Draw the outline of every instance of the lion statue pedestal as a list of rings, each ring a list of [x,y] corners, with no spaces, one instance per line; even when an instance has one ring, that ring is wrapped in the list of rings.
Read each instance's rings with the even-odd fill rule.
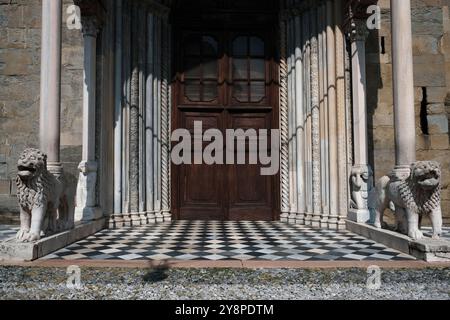
[[[442,215],[440,203],[441,177],[441,171],[439,163],[431,161],[419,161],[411,165],[410,174],[403,178],[399,178],[394,175],[384,177],[379,180],[376,186],[375,193],[376,191],[373,209],[375,210],[375,227],[381,228],[383,223],[383,216],[384,212],[389,206],[393,204],[395,208],[396,231],[407,235],[415,240],[419,240],[423,238],[423,234],[420,230],[422,217],[424,215],[428,215],[431,221],[433,232],[433,238],[437,239],[441,236],[442,230]]]
[[[16,238],[19,242],[33,242],[56,233],[62,232],[74,228],[74,223],[73,214],[70,214],[63,178],[55,176],[47,170],[47,156],[39,150],[30,148],[25,150],[21,155],[18,161],[18,174],[16,179],[17,187],[17,192],[20,208],[20,216],[21,226]]]

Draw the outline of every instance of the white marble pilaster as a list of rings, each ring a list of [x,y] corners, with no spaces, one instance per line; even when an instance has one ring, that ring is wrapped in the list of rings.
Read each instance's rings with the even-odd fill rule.
[[[123,116],[122,109],[122,37],[122,4],[122,0],[116,2],[115,50],[115,94],[115,103],[114,134],[114,214],[118,214],[122,213],[122,120]]]
[[[296,92],[295,87],[296,79],[295,72],[296,74],[295,63],[295,26],[293,17],[290,17],[288,21],[288,37],[287,41],[288,53],[288,76],[289,98],[289,163],[290,197],[290,206],[289,223],[295,223],[297,212],[297,178],[296,169],[297,156],[296,151],[297,149],[295,123],[296,119],[296,98],[295,100]]]
[[[346,69],[345,38],[344,31],[342,30],[343,14],[343,0],[335,0],[334,3],[335,27],[336,55],[336,87],[337,109],[338,162],[339,192],[339,199],[338,212],[339,216],[338,221],[338,229],[346,229],[346,221],[348,213],[348,193],[349,189],[348,182],[348,172],[347,167],[349,162],[347,156],[347,151],[349,149],[347,142],[347,127],[352,125],[347,123],[346,100],[346,76],[345,67]]]
[[[82,160],[79,166],[80,171],[77,189],[75,216],[75,221],[88,221],[100,218],[102,213],[97,206],[96,199],[96,189],[98,165],[96,159],[95,152],[96,120],[95,122],[96,106],[96,47],[98,30],[98,22],[96,18],[92,16],[82,17],[82,29],[84,41],[84,70],[83,93],[83,135]]]
[[[295,86],[296,112],[296,125],[297,147],[297,211],[296,224],[303,224],[304,222],[306,211],[305,165],[304,141],[305,137],[305,130],[304,123],[305,119],[304,110],[304,102],[303,98],[304,84],[303,80],[304,78],[304,57],[302,51],[302,43],[303,39],[302,34],[302,21],[301,16],[297,15],[295,18],[295,75],[296,79]]]
[[[61,92],[61,36],[62,14],[62,0],[42,0],[42,23],[41,56],[41,86],[40,109],[40,143],[42,151],[46,153],[48,158],[48,168],[51,173],[58,177],[62,177],[62,166],[60,162],[60,112]]]
[[[337,228],[338,216],[338,195],[339,191],[338,184],[338,153],[337,124],[336,83],[336,58],[335,54],[336,48],[334,28],[335,23],[334,18],[334,5],[332,0],[327,0],[326,4],[327,38],[327,53],[328,85],[327,89],[328,95],[328,127],[329,149],[329,206],[330,214],[328,220],[328,227],[335,229]]]
[[[361,20],[357,20],[352,23],[351,38],[351,58],[353,86],[352,90],[353,100],[353,134],[354,148],[354,164],[352,169],[351,182],[351,187],[352,199],[348,218],[352,221],[364,223],[370,221],[370,214],[367,202],[359,200],[363,198],[367,199],[368,191],[370,187],[370,180],[371,170],[368,161],[368,139],[366,93],[366,79],[365,42],[368,35],[368,30],[365,21]]]

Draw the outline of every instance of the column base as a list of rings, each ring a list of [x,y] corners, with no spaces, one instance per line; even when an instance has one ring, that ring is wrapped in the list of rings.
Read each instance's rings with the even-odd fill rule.
[[[292,212],[292,213],[289,214],[288,221],[289,224],[295,224],[297,219],[297,213]]]
[[[287,212],[282,212],[280,216],[280,221],[283,222],[288,223],[289,221],[289,213]]]
[[[369,223],[371,219],[371,215],[369,209],[350,209],[348,215],[348,220],[359,223]]]
[[[411,167],[408,165],[396,165],[390,174],[389,177],[391,178],[391,182],[392,181],[406,180],[411,174]]]
[[[172,220],[172,215],[170,211],[164,211],[163,214],[163,218],[164,222],[171,222]]]
[[[63,167],[61,163],[57,162],[48,162],[47,165],[47,170],[54,176],[59,180],[63,177],[64,173]]]

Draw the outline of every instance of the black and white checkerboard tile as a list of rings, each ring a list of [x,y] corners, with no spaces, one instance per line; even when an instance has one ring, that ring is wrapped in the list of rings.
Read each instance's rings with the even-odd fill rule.
[[[446,240],[450,241],[450,227],[444,227],[443,229],[442,227],[442,231],[441,238],[442,238]],[[422,231],[425,236],[430,237],[432,236],[432,228],[430,227],[422,227]]]
[[[179,221],[175,222],[136,228],[126,228],[115,230],[105,230],[46,257],[44,259],[83,260],[87,259],[106,260],[219,260],[316,261],[406,260],[413,260],[414,258],[375,242],[347,231],[338,231],[315,229],[303,226],[289,225],[278,222],[215,222],[193,221]]]
[[[0,225],[0,241],[2,241],[15,237],[16,233],[18,232],[19,228],[18,226],[4,225]]]

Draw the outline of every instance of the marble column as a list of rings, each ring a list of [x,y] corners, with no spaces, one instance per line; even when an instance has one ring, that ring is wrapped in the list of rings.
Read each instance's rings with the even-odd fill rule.
[[[62,166],[60,162],[60,117],[61,87],[61,35],[62,13],[62,0],[42,0],[42,24],[41,57],[41,86],[40,109],[40,141],[41,149],[48,155],[48,168],[51,173],[58,177],[62,176]]]
[[[162,54],[161,69],[162,73],[161,94],[161,138],[162,142],[161,163],[161,198],[163,221],[167,222],[171,221],[172,217],[170,207],[170,164],[170,110],[171,106],[170,91],[170,68],[171,46],[170,39],[171,29],[167,15],[162,18]]]
[[[336,54],[335,46],[336,48],[334,27],[335,23],[334,18],[334,6],[333,1],[328,0],[326,5],[327,11],[326,15],[327,19],[327,55],[328,85],[327,89],[328,95],[328,127],[329,149],[329,206],[330,214],[327,222],[330,228],[337,228],[338,216],[338,197],[339,193],[338,182],[338,150],[337,127],[337,111],[336,88]]]
[[[416,161],[416,144],[414,98],[413,65],[412,42],[411,13],[411,5],[410,0],[391,0],[392,45],[393,89],[395,132],[396,158],[396,167],[394,171],[400,178],[409,175],[410,164]]]
[[[318,18],[319,16],[319,26],[320,68],[320,124],[321,146],[321,166],[322,210],[321,227],[327,227],[327,223],[329,214],[329,155],[328,151],[329,149],[328,126],[328,101],[327,84],[328,80],[327,48],[326,7],[326,3],[324,3],[319,6]]]
[[[84,70],[83,93],[83,131],[82,140],[83,144],[82,151],[82,160],[79,166],[80,171],[77,189],[75,216],[76,221],[88,221],[97,219],[101,217],[101,212],[97,206],[96,199],[96,191],[98,164],[95,157],[96,148],[95,144],[96,130],[95,131],[96,123],[95,119],[96,109],[96,47],[98,30],[98,22],[96,17],[92,16],[82,17],[82,30],[84,41]]]
[[[346,221],[348,213],[348,172],[347,168],[348,164],[347,152],[348,148],[347,139],[347,125],[348,127],[346,116],[346,77],[345,66],[346,62],[345,45],[345,36],[342,29],[343,19],[343,0],[335,0],[334,3],[335,29],[336,55],[336,83],[337,117],[337,130],[338,152],[339,199],[338,212],[339,216],[337,229],[346,229]]]
[[[123,22],[122,15],[122,0],[116,2],[115,50],[115,80],[115,104],[114,141],[114,214],[119,215],[122,211],[122,141],[122,119],[123,115],[122,110],[122,50],[123,43],[122,34],[123,27],[122,22]]]
[[[304,85],[303,81],[304,77],[303,67],[304,69],[304,58],[302,52],[302,21],[301,16],[297,15],[295,18],[295,75],[296,79],[295,84],[296,114],[296,125],[297,147],[297,211],[296,224],[303,224],[305,219],[306,207],[305,168],[305,154],[304,149],[305,129],[304,124],[305,120],[304,111],[304,101],[303,97]]]
[[[302,31],[304,58],[304,74],[303,81],[305,89],[304,90],[304,111],[305,119],[304,123],[305,131],[305,142],[304,146],[305,158],[305,172],[306,182],[305,186],[306,200],[306,204],[305,225],[311,225],[313,214],[313,184],[312,161],[312,136],[311,132],[312,128],[311,121],[311,44],[310,37],[311,39],[310,26],[310,15],[307,11],[302,14]]]
[[[352,221],[359,222],[368,222],[370,219],[367,200],[368,194],[371,184],[371,170],[368,161],[368,140],[367,117],[366,94],[366,79],[365,42],[368,35],[368,29],[364,20],[357,20],[352,23],[352,28],[350,36],[351,42],[352,85],[353,107],[353,120],[354,162],[351,174],[351,204],[348,218]]]
[[[290,208],[289,223],[295,223],[297,214],[297,176],[296,172],[297,154],[296,118],[296,90],[295,88],[296,82],[295,47],[295,30],[294,17],[291,16],[288,21],[288,39],[287,43],[288,51],[288,73],[289,107],[289,152],[290,194]]]
[[[311,68],[311,109],[312,107],[311,113],[312,159],[312,172],[313,194],[313,216],[310,224],[314,227],[320,227],[322,209],[321,184],[321,172],[320,165],[321,161],[320,130],[319,93],[319,61],[318,38],[317,7],[310,10],[311,21],[311,54],[310,58]]]
[[[280,117],[281,139],[281,167],[280,171],[281,187],[281,214],[280,219],[284,222],[288,222],[290,210],[289,205],[290,201],[289,196],[290,192],[289,177],[289,131],[288,124],[289,120],[288,107],[288,84],[287,77],[288,79],[287,58],[287,38],[286,17],[281,17],[280,20],[280,92]]]

